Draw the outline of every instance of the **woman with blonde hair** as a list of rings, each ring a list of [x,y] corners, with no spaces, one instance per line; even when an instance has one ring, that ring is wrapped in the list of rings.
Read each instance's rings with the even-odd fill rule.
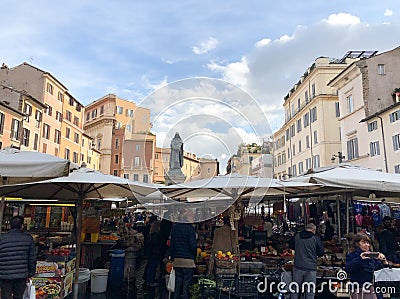
[[[373,284],[374,271],[381,269],[388,265],[385,255],[379,252],[372,252],[372,242],[368,235],[361,233],[355,235],[353,241],[355,250],[346,256],[346,271],[350,276],[350,280],[354,285],[358,285],[358,288],[352,288],[355,292],[351,294],[351,298],[356,299],[370,299],[383,298],[381,294],[376,294]]]

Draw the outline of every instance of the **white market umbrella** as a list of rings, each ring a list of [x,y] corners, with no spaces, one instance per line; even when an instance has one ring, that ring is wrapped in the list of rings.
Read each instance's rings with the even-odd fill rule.
[[[51,155],[32,151],[24,151],[13,148],[6,148],[0,151],[0,171],[1,185],[23,183],[53,178],[62,176],[66,176],[69,174],[71,162]]]
[[[158,187],[160,191],[167,196],[173,198],[192,198],[199,197],[203,198],[208,197],[229,197],[233,199],[242,198],[248,199],[257,198],[261,198],[265,196],[271,195],[296,194],[309,192],[319,187],[318,185],[310,183],[282,181],[270,178],[262,178],[238,174],[234,173],[235,174],[224,175],[213,177],[209,179],[205,179],[179,184],[162,187]]]
[[[67,176],[72,167],[70,161],[47,154],[31,151],[23,151],[15,148],[7,147],[7,148],[0,150],[0,185],[24,183],[43,180],[63,176]],[[0,231],[1,233],[5,204],[5,198],[2,197],[0,205]]]
[[[75,201],[77,208],[77,226],[76,247],[77,269],[80,265],[81,251],[81,240],[80,236],[82,228],[82,201],[85,199],[125,198],[133,198],[137,194],[143,196],[154,192],[153,185],[130,181],[126,179],[110,175],[103,174],[97,171],[83,167],[72,172],[68,177],[64,177],[31,183],[4,186],[0,186],[0,195],[25,198],[54,200],[65,201]],[[79,271],[76,271],[74,280],[73,297],[75,299],[78,297],[78,284]]]
[[[388,173],[382,172],[359,166],[350,164],[339,164],[337,165],[311,169],[302,175],[290,179],[289,181],[296,182],[306,182],[319,184],[323,186],[322,190],[327,189],[350,192],[354,195],[367,196],[373,193],[377,197],[400,197],[400,174]]]

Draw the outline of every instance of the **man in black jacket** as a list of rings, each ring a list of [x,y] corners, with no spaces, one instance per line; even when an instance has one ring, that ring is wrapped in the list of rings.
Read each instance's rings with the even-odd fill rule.
[[[299,292],[292,294],[291,298],[297,299],[302,291],[305,290],[305,299],[313,299],[315,294],[316,286],[317,257],[323,256],[324,252],[322,241],[319,237],[315,235],[316,231],[316,227],[314,223],[309,223],[304,231],[296,234],[290,245],[291,248],[295,250],[293,273],[293,281],[295,282]]]
[[[22,299],[27,280],[34,276],[36,268],[35,246],[32,236],[26,234],[22,231],[24,218],[21,216],[15,216],[11,219],[10,224],[11,228],[9,232],[0,237],[0,269],[1,291],[1,298],[8,299]]]
[[[174,299],[190,299],[190,288],[193,276],[195,265],[195,261],[197,245],[196,234],[195,228],[192,225],[194,221],[194,213],[187,209],[183,216],[185,223],[177,223],[173,225],[171,233],[171,258],[173,261],[173,266],[175,270],[175,286]]]

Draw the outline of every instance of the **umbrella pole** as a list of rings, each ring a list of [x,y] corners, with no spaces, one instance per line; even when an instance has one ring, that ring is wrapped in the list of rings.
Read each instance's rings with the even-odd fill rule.
[[[79,199],[78,199],[76,204],[77,212],[76,218],[77,218],[76,243],[76,270],[74,278],[73,293],[73,299],[78,299],[79,277],[79,272],[81,260],[81,243],[82,221],[82,215],[83,209],[82,205],[83,199],[81,198]]]
[[[350,210],[349,200],[350,202],[349,198],[349,194],[347,192],[346,194],[346,235],[350,234],[349,233],[349,228],[350,224],[349,226],[350,220],[350,213],[349,208]]]
[[[2,196],[2,198],[0,204],[0,234],[2,230],[2,225],[4,214],[5,207],[6,203],[5,200],[5,196]]]
[[[341,214],[340,207],[340,200],[338,195],[336,200],[337,208],[337,215],[336,219],[337,219],[338,237],[338,241],[341,242],[341,219],[340,212]]]

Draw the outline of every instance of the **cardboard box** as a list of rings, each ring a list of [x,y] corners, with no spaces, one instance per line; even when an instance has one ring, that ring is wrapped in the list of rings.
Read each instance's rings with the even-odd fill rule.
[[[59,277],[67,274],[72,271],[76,268],[76,258],[74,258],[69,261],[65,262],[64,261],[56,262],[42,261],[38,261],[36,267],[36,277]]]

